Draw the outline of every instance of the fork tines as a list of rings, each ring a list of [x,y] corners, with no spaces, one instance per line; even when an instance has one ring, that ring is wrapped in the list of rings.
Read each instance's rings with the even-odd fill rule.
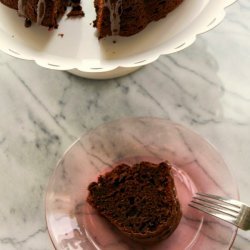
[[[228,222],[233,224],[236,225],[238,224],[238,218],[241,211],[242,203],[238,201],[230,199],[226,199],[219,196],[207,194],[200,193],[196,193],[196,195],[193,199],[189,205],[192,207],[214,216]]]

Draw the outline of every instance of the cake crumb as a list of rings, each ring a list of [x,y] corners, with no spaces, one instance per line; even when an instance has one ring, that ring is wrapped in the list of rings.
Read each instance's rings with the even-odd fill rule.
[[[32,23],[30,19],[26,18],[25,21],[25,27],[27,28],[31,27]]]
[[[64,36],[64,34],[63,33],[59,33],[58,36],[60,36],[62,39]]]

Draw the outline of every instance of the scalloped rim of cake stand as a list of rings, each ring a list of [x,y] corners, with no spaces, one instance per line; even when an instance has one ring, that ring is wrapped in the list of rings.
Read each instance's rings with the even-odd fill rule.
[[[222,22],[225,16],[225,9],[229,6],[238,0],[223,0],[222,9],[216,12],[215,16],[209,18],[210,22],[203,22],[202,26],[194,22],[193,32],[190,35],[189,29],[183,32],[184,34],[182,35],[183,39],[179,39],[178,44],[172,42],[171,46],[167,48],[163,45],[155,51],[148,51],[128,59],[120,60],[120,64],[110,66],[105,64],[101,67],[96,68],[94,67],[85,67],[74,65],[67,67],[58,65],[54,65],[50,64],[45,60],[27,57],[24,55],[18,55],[15,51],[3,48],[0,47],[0,49],[7,54],[13,56],[17,58],[34,61],[38,65],[45,68],[57,70],[66,70],[73,74],[84,77],[95,79],[105,79],[123,76],[135,71],[141,67],[151,63],[157,60],[161,55],[165,55],[174,53],[182,50],[188,47],[194,43],[198,35],[206,32],[212,29]],[[202,12],[197,18],[201,18]]]

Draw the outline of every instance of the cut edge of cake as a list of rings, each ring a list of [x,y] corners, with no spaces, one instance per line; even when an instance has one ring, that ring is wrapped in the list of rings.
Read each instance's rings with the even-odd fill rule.
[[[1,3],[13,9],[17,10],[18,14],[26,19],[25,24],[26,27],[29,27],[33,22],[43,26],[45,26],[51,29],[58,27],[58,20],[64,15],[66,11],[68,6],[72,6],[72,10],[68,15],[68,17],[82,17],[84,14],[80,4],[81,0],[72,1],[74,0],[52,0],[54,1],[48,0],[0,0]]]
[[[184,0],[153,0],[149,1],[137,0],[95,0],[94,3],[97,15],[94,25],[97,28],[98,32],[99,39],[103,38],[107,36],[131,36],[136,34],[144,29],[150,22],[157,21],[167,16],[171,12],[179,6]]]

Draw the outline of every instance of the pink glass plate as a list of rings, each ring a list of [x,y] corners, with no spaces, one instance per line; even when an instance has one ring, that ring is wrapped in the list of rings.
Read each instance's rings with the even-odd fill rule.
[[[46,216],[49,233],[55,248],[59,250],[79,249],[90,250],[98,249],[117,250],[139,249],[152,250],[179,250],[188,249],[217,250],[229,249],[233,242],[237,231],[236,227],[199,212],[188,206],[193,194],[197,191],[235,198],[238,198],[237,188],[231,175],[221,156],[208,142],[195,133],[186,128],[163,119],[153,118],[131,118],[105,124],[79,138],[64,155],[59,162],[55,171],[49,182],[46,199]],[[117,164],[122,162],[132,164],[143,160],[149,160],[156,163],[167,160],[174,165],[174,176],[179,199],[182,207],[183,216],[179,225],[174,233],[167,239],[152,246],[141,246],[124,237],[119,233],[104,219],[100,216],[86,203],[87,189],[89,183],[97,179],[99,175],[111,169]]]

